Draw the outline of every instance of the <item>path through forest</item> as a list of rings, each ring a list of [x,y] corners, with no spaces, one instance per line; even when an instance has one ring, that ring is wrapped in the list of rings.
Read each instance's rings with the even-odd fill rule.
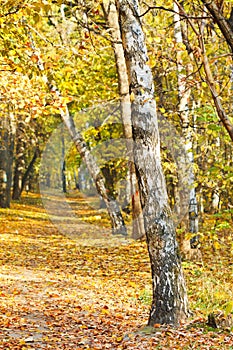
[[[77,207],[73,208],[78,214],[79,223],[69,236],[65,234],[51,223],[37,195],[31,195],[18,202],[13,204],[11,209],[0,209],[1,222],[0,231],[0,349],[71,349],[204,349],[233,349],[233,335],[228,328],[215,330],[206,326],[206,314],[200,307],[195,310],[189,324],[173,329],[158,325],[153,329],[144,328],[147,321],[150,302],[150,271],[145,242],[135,242],[129,238],[111,235],[104,211],[98,212],[83,199],[69,198],[74,206],[77,199]],[[207,263],[204,267],[197,263],[186,263],[184,267],[189,285],[191,305],[197,305],[198,292],[203,279],[203,271],[208,275],[209,269]],[[219,269],[212,264],[212,276]],[[91,222],[94,222],[94,229],[91,230]],[[230,280],[225,282],[232,284]],[[69,225],[69,220],[65,223]]]

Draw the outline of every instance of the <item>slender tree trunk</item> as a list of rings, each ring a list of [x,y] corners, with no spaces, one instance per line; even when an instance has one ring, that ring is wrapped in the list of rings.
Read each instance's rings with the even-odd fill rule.
[[[76,128],[72,117],[69,111],[67,104],[63,102],[61,94],[59,90],[55,84],[51,76],[45,75],[44,67],[44,63],[42,61],[38,50],[36,50],[30,31],[29,33],[31,40],[31,46],[38,58],[37,64],[39,69],[44,75],[44,79],[47,83],[49,89],[59,101],[60,108],[59,108],[61,117],[68,130],[69,133],[74,143],[92,178],[96,187],[97,191],[104,201],[111,221],[112,231],[113,234],[118,234],[127,235],[127,231],[124,222],[118,203],[114,200],[108,196],[108,193],[105,186],[105,180],[101,171],[82,135]]]
[[[9,111],[9,124],[8,128],[9,128],[8,136],[8,140],[7,165],[7,171],[6,169],[7,175],[7,183],[6,194],[7,206],[10,207],[11,197],[12,175],[13,177],[13,166],[14,154],[15,136],[16,132],[15,125],[15,118],[13,113]]]
[[[0,207],[6,208],[10,208],[11,194],[12,170],[13,164],[14,142],[15,132],[13,124],[14,120],[13,114],[8,110],[8,115],[1,120],[0,127],[0,186]]]
[[[177,324],[188,316],[188,305],[185,282],[182,270],[181,263],[171,211],[169,207],[165,181],[161,165],[160,152],[160,143],[155,101],[154,96],[154,88],[151,70],[147,63],[148,59],[147,55],[147,51],[139,15],[138,4],[137,0],[117,0],[120,16],[121,29],[130,84],[130,90],[132,101],[132,116],[135,165],[139,183],[139,187],[143,212],[149,254],[151,263],[153,288],[153,299],[148,323],[153,326],[155,323],[164,324]]]
[[[9,203],[7,203],[7,139],[8,137],[7,132],[1,125],[0,134],[1,132],[0,147],[0,206],[1,208],[5,208],[9,207]]]
[[[206,81],[210,90],[215,106],[219,119],[220,119],[228,133],[232,141],[233,141],[233,125],[227,115],[222,105],[221,100],[215,86],[215,81],[212,74],[209,63],[206,51],[202,33],[203,29],[203,26],[201,26],[200,31],[198,38],[201,50],[202,50],[203,65],[205,72],[206,77]]]
[[[129,92],[129,85],[128,76],[121,36],[118,14],[115,2],[115,0],[105,0],[103,4],[104,13],[111,31],[112,40],[112,44],[115,56],[118,78],[119,92],[121,100],[121,114],[124,132],[129,160],[130,180],[131,186],[132,206],[133,228],[132,237],[136,240],[145,236],[144,222],[143,219],[141,203],[140,201],[138,184],[136,176],[136,171],[133,159],[132,124],[131,117],[131,104]]]
[[[21,191],[22,187],[22,182],[23,172],[25,165],[25,156],[24,152],[25,148],[24,131],[24,124],[21,120],[18,124],[16,137],[17,137],[16,151],[15,154],[15,163],[13,181],[13,188],[12,199],[17,200],[20,198]]]
[[[233,9],[232,9],[228,19],[224,17],[217,4],[217,1],[211,0],[213,1],[207,0],[201,0],[202,2],[208,10],[211,15],[212,15],[213,19],[217,24],[222,33],[231,49],[232,53],[233,51],[233,22],[232,24]]]
[[[185,187],[186,188],[182,188],[181,199],[181,204],[180,211],[187,214],[185,219],[186,227],[186,231],[190,232],[194,234],[198,232],[198,209],[196,192],[194,184],[195,184],[195,175],[193,169],[194,162],[193,147],[193,130],[190,125],[190,119],[189,100],[191,92],[191,89],[187,87],[186,80],[186,76],[183,72],[186,70],[183,64],[182,59],[181,52],[178,46],[183,43],[182,31],[179,12],[179,8],[174,1],[174,35],[177,46],[177,69],[178,91],[179,102],[178,107],[178,111],[182,126],[182,131],[185,143],[184,146],[185,153],[181,155],[180,163],[184,165],[184,169],[188,169],[188,172],[182,171],[182,175],[186,178],[181,180]],[[184,254],[190,257],[192,256],[191,250],[191,245],[187,241],[182,243]],[[182,206],[186,205],[186,201],[182,201],[182,197],[188,193],[189,203],[189,208],[185,208]],[[188,73],[192,72],[192,67],[188,66]],[[186,240],[184,236],[182,240]]]
[[[193,30],[197,36],[198,40],[202,53],[203,64],[206,76],[206,81],[210,90],[215,106],[218,116],[233,142],[233,126],[223,107],[215,86],[215,82],[213,78],[212,73],[209,66],[208,58],[206,54],[205,46],[202,33],[203,27],[203,21],[199,27],[199,34],[196,30],[191,19],[186,16]],[[233,26],[232,22],[233,18],[233,9],[231,12],[230,18],[228,19],[225,18],[219,9],[215,1],[203,0],[202,1],[218,25],[223,35],[230,47],[233,53]],[[183,13],[185,13],[184,9],[178,1],[174,0]]]
[[[20,194],[21,197],[22,191],[23,191],[28,180],[29,176],[33,169],[35,163],[39,155],[39,148],[37,147],[31,160],[22,178],[22,184]]]
[[[119,234],[126,235],[127,233],[118,203],[108,196],[105,185],[105,181],[100,169],[90,151],[88,147],[81,134],[76,129],[72,118],[69,113],[67,105],[64,108],[60,110],[61,116],[64,122],[79,153],[81,157],[85,163],[94,182],[97,190],[100,195],[104,201],[109,214],[112,226],[113,234]]]
[[[61,131],[61,135],[62,157],[61,164],[61,176],[62,186],[62,190],[65,194],[67,192],[66,179],[66,169],[65,152],[65,147],[64,130],[62,126]]]

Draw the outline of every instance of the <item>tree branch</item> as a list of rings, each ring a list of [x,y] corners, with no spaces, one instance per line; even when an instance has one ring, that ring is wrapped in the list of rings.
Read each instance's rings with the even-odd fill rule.
[[[148,7],[147,9],[143,14],[139,15],[139,17],[143,17],[144,16],[149,12],[154,9],[162,10],[173,13],[174,14],[179,14],[181,17],[193,19],[208,19],[212,17],[208,16],[188,16],[186,13],[182,12],[177,12],[174,10],[170,8],[167,8],[163,6],[150,6],[144,2],[142,3]]]
[[[15,8],[14,6],[12,12],[11,10],[8,12],[1,15],[3,17],[5,17],[15,14],[20,11],[20,9],[24,8],[23,7],[23,4],[19,5],[18,4]]]
[[[233,53],[233,29],[231,25],[232,16],[232,12],[231,12],[229,20],[225,18],[219,9],[217,5],[214,1],[205,0],[201,0],[204,5],[205,5],[209,12],[212,16],[215,21],[218,25],[218,26],[226,40],[232,51]]]

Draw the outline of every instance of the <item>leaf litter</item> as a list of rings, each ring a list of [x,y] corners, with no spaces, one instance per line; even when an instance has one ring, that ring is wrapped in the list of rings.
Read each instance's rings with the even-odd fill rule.
[[[99,223],[99,231],[82,232],[83,227],[81,222],[76,235],[68,236],[62,234],[49,220],[39,201],[25,198],[23,203],[14,203],[11,210],[1,209],[0,246],[0,349],[68,349],[207,349],[233,349],[233,338],[232,329],[213,329],[206,325],[207,313],[214,304],[213,299],[208,306],[202,295],[203,291],[199,285],[212,269],[212,279],[220,277],[219,267],[210,261],[204,265],[185,262],[184,267],[188,284],[190,302],[193,309],[193,315],[189,322],[177,328],[159,325],[152,328],[146,326],[151,301],[150,270],[149,261],[145,242],[136,242],[129,238],[111,236],[110,230],[102,229]],[[94,215],[84,203],[82,209],[83,217],[87,207],[87,216],[99,217],[98,213]],[[226,276],[226,282],[231,284],[232,279],[228,281]],[[225,265],[228,257],[224,257]]]

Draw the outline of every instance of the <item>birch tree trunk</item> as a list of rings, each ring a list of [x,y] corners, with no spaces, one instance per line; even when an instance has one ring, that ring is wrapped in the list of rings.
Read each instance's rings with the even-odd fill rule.
[[[53,79],[51,75],[45,75],[44,63],[41,59],[39,50],[35,47],[33,39],[29,30],[29,34],[31,41],[31,46],[34,52],[38,59],[37,63],[38,69],[42,72],[44,80],[46,83],[49,89],[54,96],[59,102],[59,106],[60,115],[63,121],[66,126],[71,137],[75,145],[93,180],[96,187],[97,191],[102,198],[105,203],[110,218],[112,229],[112,234],[118,234],[127,235],[127,232],[118,202],[109,197],[105,185],[105,180],[101,171],[81,133],[77,130],[75,126],[74,121],[69,111],[67,104],[63,100],[62,96]]]
[[[186,218],[187,227],[186,228],[190,233],[198,233],[198,209],[196,192],[194,184],[195,182],[195,175],[193,169],[194,162],[193,147],[193,132],[190,124],[191,120],[190,119],[189,100],[191,92],[191,89],[186,86],[186,76],[183,72],[186,70],[183,64],[182,59],[181,52],[179,48],[179,44],[183,44],[183,38],[178,5],[174,2],[173,8],[174,10],[174,37],[177,44],[177,70],[178,92],[179,101],[178,110],[182,126],[182,131],[185,143],[184,146],[185,154],[182,154],[181,164],[184,164],[184,169],[188,169],[188,172],[182,171],[182,175],[186,175],[186,178],[181,180],[185,187],[182,190],[185,196],[185,192],[189,192],[188,196],[189,200],[189,208],[184,208],[183,205],[187,203],[184,200],[180,207],[181,212],[187,213]],[[190,257],[192,256],[190,243],[186,241],[187,242],[182,242],[184,254]],[[192,71],[192,67],[188,67],[188,75]],[[181,195],[181,202],[182,202],[182,193]],[[185,237],[181,240],[185,241]]]
[[[182,270],[181,263],[171,211],[168,203],[168,199],[165,181],[161,165],[160,152],[160,143],[155,101],[154,96],[154,86],[151,70],[147,63],[148,59],[147,55],[147,51],[139,15],[138,2],[135,0],[117,0],[118,5],[121,29],[130,85],[130,89],[132,104],[132,116],[134,147],[134,155],[136,171],[138,177],[141,200],[143,211],[147,242],[151,265],[152,272],[153,294],[153,299],[148,324],[153,326],[155,323],[176,325],[188,316],[188,305],[185,282]]]
[[[112,234],[118,234],[127,235],[127,233],[123,218],[121,214],[120,208],[117,202],[109,197],[105,185],[105,180],[98,165],[97,164],[80,132],[76,130],[73,119],[69,112],[66,104],[64,107],[60,109],[60,113],[63,120],[76,147],[76,148],[87,167],[92,178],[95,184],[97,191],[103,199],[104,201],[110,217],[112,228]],[[58,90],[57,90],[58,97],[60,94]]]
[[[107,0],[103,2],[103,9],[109,26],[111,31],[112,40],[112,44],[115,56],[118,78],[119,91],[121,102],[121,114],[124,132],[129,160],[130,181],[131,185],[132,207],[133,228],[132,237],[136,240],[145,236],[144,222],[143,219],[141,203],[140,201],[138,184],[136,176],[136,171],[133,159],[132,125],[131,116],[131,104],[129,92],[129,84],[127,70],[121,36],[118,14],[115,2],[115,0]]]

